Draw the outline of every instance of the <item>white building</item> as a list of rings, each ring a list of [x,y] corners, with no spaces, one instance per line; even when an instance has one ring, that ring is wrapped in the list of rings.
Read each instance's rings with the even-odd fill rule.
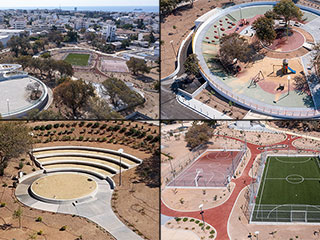
[[[116,38],[116,25],[104,25],[102,29],[102,32],[104,36],[107,41],[114,41]]]
[[[23,18],[19,18],[17,19],[12,21],[11,24],[12,25],[14,29],[21,30],[25,29],[27,24],[27,21]]]

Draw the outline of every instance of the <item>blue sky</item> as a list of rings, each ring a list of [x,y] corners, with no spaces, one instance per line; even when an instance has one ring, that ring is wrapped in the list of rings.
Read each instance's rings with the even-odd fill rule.
[[[52,7],[57,6],[58,8],[61,4],[61,7],[68,6],[75,6],[73,7],[80,6],[158,6],[159,4],[159,0],[54,0],[56,1],[48,0],[0,0],[0,4],[1,8],[6,8],[11,7],[9,8],[26,7]]]

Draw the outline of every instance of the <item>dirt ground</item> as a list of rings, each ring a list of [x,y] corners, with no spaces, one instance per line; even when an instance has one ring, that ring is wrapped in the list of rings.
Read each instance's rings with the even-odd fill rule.
[[[190,240],[195,239],[215,239],[216,237],[216,230],[211,226],[207,224],[203,229],[202,226],[202,222],[197,219],[189,218],[178,218],[182,220],[177,221],[176,219],[169,220],[162,228],[163,239],[170,240],[186,239]],[[180,238],[172,238],[173,231],[168,231],[169,229],[180,230],[179,233]],[[194,233],[198,238],[192,237]],[[190,239],[188,237],[191,235]]]

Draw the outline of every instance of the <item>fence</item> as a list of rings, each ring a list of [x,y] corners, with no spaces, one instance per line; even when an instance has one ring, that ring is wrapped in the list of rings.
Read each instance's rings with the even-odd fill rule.
[[[263,179],[264,166],[268,157],[276,156],[299,157],[306,156],[319,157],[319,155],[315,153],[311,153],[300,149],[294,150],[286,149],[288,150],[281,150],[267,149],[261,153],[260,158],[261,159],[257,159],[258,167],[255,173],[252,172],[252,176],[256,179],[252,179],[252,180],[249,186],[248,207],[247,209],[250,222],[316,222],[320,222],[320,205],[288,204],[279,205],[265,204],[260,204],[255,202],[256,198],[258,194],[260,184]]]
[[[172,171],[170,178],[166,176],[166,185],[170,187],[203,187],[207,188],[226,187],[235,173],[237,168],[242,160],[246,152],[246,144],[244,143],[240,150],[230,149],[207,149],[201,148],[201,152],[197,152],[197,155],[190,158],[190,161],[185,161],[183,165],[179,165],[179,171]],[[202,160],[203,153],[209,153],[203,158]],[[214,154],[214,157],[210,157],[211,154]],[[192,166],[190,167],[187,170],[187,166]],[[225,152],[228,155],[224,155]],[[196,160],[197,162],[193,164]],[[186,170],[182,172],[185,168]]]
[[[162,172],[163,177],[166,186],[169,183],[184,169],[203,153],[207,150],[208,146],[206,144],[202,144],[197,147],[193,149],[187,154],[183,156],[180,158],[175,159],[174,161],[170,160],[169,161],[170,167],[170,171],[164,172]]]

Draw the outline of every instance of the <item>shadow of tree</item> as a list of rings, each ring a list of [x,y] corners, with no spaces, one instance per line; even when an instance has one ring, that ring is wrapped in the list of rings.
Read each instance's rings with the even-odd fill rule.
[[[154,152],[152,156],[149,158],[144,160],[143,163],[138,166],[135,171],[136,173],[139,177],[139,181],[144,183],[148,186],[152,188],[156,188],[160,186],[160,158],[159,154],[160,150]]]

